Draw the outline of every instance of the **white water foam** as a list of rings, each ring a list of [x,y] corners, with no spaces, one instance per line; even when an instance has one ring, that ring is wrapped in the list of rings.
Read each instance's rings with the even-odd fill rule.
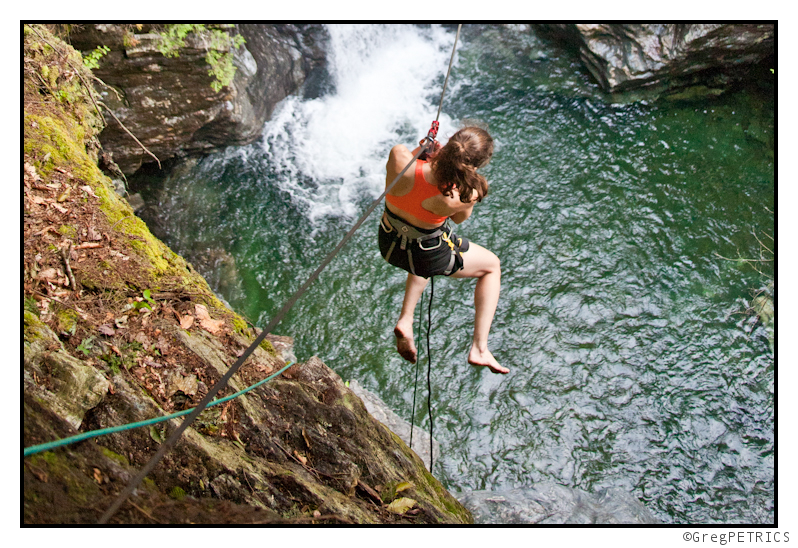
[[[390,148],[397,143],[404,143],[412,148],[426,133],[437,112],[441,90],[455,34],[438,26],[425,28],[409,25],[327,25],[331,37],[328,53],[328,71],[334,83],[335,91],[319,98],[306,100],[293,96],[283,100],[264,129],[264,141],[269,161],[277,171],[279,187],[307,206],[308,215],[312,223],[325,216],[355,216],[359,214],[356,204],[359,197],[377,198],[384,188],[385,164]],[[442,141],[456,130],[444,109],[440,116]]]

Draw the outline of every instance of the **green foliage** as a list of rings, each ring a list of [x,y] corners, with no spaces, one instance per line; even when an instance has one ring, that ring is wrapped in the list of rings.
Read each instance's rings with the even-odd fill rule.
[[[175,486],[169,491],[168,495],[173,499],[178,500],[182,500],[186,495],[185,491],[180,487],[179,486]]]
[[[217,92],[231,83],[235,74],[236,68],[233,64],[233,56],[230,48],[238,49],[246,40],[240,35],[231,36],[223,30],[216,28],[208,28],[202,24],[176,24],[167,26],[163,31],[158,33],[159,37],[158,49],[160,53],[167,57],[178,57],[179,49],[186,46],[185,39],[192,33],[201,39],[206,50],[205,60],[209,67],[208,74],[214,77],[211,87]]]
[[[99,60],[111,50],[108,46],[100,45],[93,51],[83,57],[83,62],[85,67],[91,70],[99,68]]]
[[[31,296],[32,297],[24,297],[24,310],[29,312],[33,314],[37,317],[41,315],[35,299]]]
[[[132,308],[136,310],[143,308],[147,308],[148,310],[152,310],[156,303],[151,296],[151,291],[148,289],[143,292],[143,300],[138,300],[132,303]]]
[[[111,370],[114,375],[118,375],[120,372],[120,367],[119,367],[122,363],[122,358],[113,353],[110,352],[100,357],[109,366]]]
[[[90,336],[83,340],[77,348],[77,350],[82,352],[85,356],[89,355],[94,345],[93,344],[94,336]]]

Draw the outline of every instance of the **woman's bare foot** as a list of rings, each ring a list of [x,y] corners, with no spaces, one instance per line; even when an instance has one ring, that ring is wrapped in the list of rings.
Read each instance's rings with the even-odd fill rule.
[[[409,328],[398,323],[394,330],[394,332],[396,339],[398,353],[406,360],[412,363],[415,363],[417,358],[417,350],[414,344],[412,325]]]
[[[498,373],[505,374],[509,373],[509,369],[500,365],[489,350],[480,351],[477,346],[472,346],[468,359],[468,363],[474,366],[488,366],[493,373]]]

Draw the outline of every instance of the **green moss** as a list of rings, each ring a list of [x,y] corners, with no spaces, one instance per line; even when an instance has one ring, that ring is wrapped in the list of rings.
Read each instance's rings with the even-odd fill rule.
[[[277,352],[271,342],[265,339],[259,344],[260,348],[267,352],[271,355],[273,356],[277,356]]]
[[[181,487],[177,486],[175,486],[169,491],[168,496],[176,500],[181,500],[185,497],[186,493],[185,492]]]
[[[76,175],[88,181],[87,174],[96,169],[86,153],[83,139],[85,135],[85,129],[71,117],[55,118],[51,116],[34,114],[26,112],[24,119],[24,151],[33,159],[34,165],[42,176],[50,174],[56,165],[69,168]],[[42,162],[45,157],[50,161]]]
[[[71,239],[76,239],[77,235],[77,230],[74,226],[68,225],[61,225],[58,229],[59,233]]]
[[[51,482],[57,482],[65,484],[67,496],[77,504],[84,505],[96,501],[100,494],[98,485],[91,479],[76,471],[74,463],[66,452],[47,451],[31,457],[31,465],[46,469]]]
[[[113,460],[126,467],[130,466],[127,458],[123,455],[118,454],[105,447],[101,446],[100,445],[100,449],[105,456]]]
[[[74,333],[77,325],[78,316],[76,312],[70,309],[61,309],[56,314],[58,326],[60,332]]]
[[[236,315],[233,317],[232,321],[234,329],[236,332],[242,335],[247,336],[249,331],[248,327],[246,323],[243,319]]]

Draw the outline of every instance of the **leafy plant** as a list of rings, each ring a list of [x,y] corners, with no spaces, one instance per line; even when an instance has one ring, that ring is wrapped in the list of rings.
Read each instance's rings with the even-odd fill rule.
[[[83,340],[77,348],[77,350],[82,352],[85,356],[89,355],[94,346],[93,344],[94,336],[90,336]]]
[[[163,32],[158,32],[159,38],[158,49],[160,53],[167,57],[178,57],[179,49],[186,46],[185,40],[192,32],[203,41],[206,51],[205,61],[209,66],[208,74],[214,77],[211,87],[217,92],[231,83],[235,74],[236,68],[233,64],[233,56],[231,52],[231,48],[237,49],[246,42],[242,35],[231,36],[223,30],[216,28],[208,28],[202,24],[176,24],[167,25]]]
[[[139,298],[134,302],[132,304],[132,308],[136,310],[143,308],[147,308],[148,310],[152,310],[156,303],[151,296],[151,291],[148,289],[143,292],[143,299]]]
[[[108,46],[100,45],[91,52],[83,57],[83,62],[86,67],[91,70],[99,68],[99,60],[111,50]]]
[[[119,367],[122,363],[122,359],[118,356],[112,353],[109,353],[102,356],[101,355],[101,359],[106,362],[111,369],[112,373],[116,375],[120,373],[120,367]]]

